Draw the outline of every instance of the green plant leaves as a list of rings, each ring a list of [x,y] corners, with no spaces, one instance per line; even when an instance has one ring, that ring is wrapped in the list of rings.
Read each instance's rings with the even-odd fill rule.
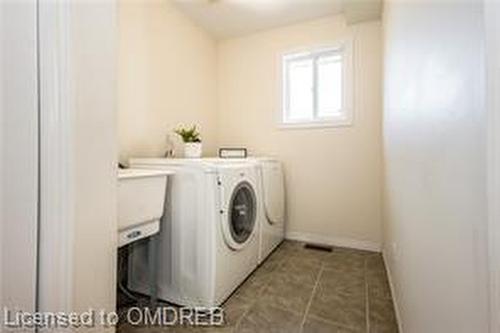
[[[194,143],[201,142],[201,135],[199,131],[198,132],[197,127],[198,126],[194,125],[193,126],[189,128],[185,128],[181,127],[173,131],[177,134],[182,138],[183,142],[188,143]]]

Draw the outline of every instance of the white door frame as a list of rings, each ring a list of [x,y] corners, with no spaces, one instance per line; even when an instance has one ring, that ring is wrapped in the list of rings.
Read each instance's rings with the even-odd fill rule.
[[[37,13],[35,1],[27,2],[0,2],[0,75],[0,213],[0,333],[5,329],[4,307],[10,311],[22,310],[31,312],[36,310],[37,258],[38,220],[39,210],[38,200],[39,122],[38,109],[37,48]]]
[[[10,208],[2,212],[2,230],[0,243],[3,259],[1,263],[9,268],[0,286],[3,296],[0,302],[11,310],[36,311],[70,311],[72,303],[72,224],[74,220],[71,211],[73,196],[71,184],[72,180],[71,147],[72,116],[75,109],[70,103],[72,91],[68,51],[70,39],[68,35],[70,21],[69,2],[54,2],[42,0],[31,0],[21,4],[5,4],[6,36],[2,36],[2,44],[8,48],[8,52],[2,55],[2,68],[6,70],[4,79],[9,80],[8,95],[2,96],[2,126],[6,126],[1,135],[9,141],[2,142],[1,154],[9,163],[2,166],[2,189],[2,203]],[[3,319],[0,323],[0,332],[4,324]]]
[[[73,253],[74,207],[73,174],[74,167],[72,155],[75,107],[73,103],[72,66],[70,53],[71,1],[50,1],[38,0],[38,5],[40,100],[40,223],[38,297],[38,311],[72,311]]]
[[[97,311],[113,311],[115,307],[116,269],[116,181],[117,155],[115,143],[115,64],[115,1],[106,1],[86,4],[70,0],[37,0],[39,4],[41,107],[41,200],[39,262],[39,311],[86,311],[91,308]],[[113,331],[113,327],[103,327],[96,322],[95,332]],[[98,139],[103,144],[96,148],[89,139]],[[86,240],[92,236],[96,243],[91,245]],[[103,76],[98,80],[92,81],[99,75]]]

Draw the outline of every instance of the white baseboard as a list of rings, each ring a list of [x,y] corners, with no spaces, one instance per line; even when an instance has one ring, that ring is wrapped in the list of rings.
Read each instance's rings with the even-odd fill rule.
[[[296,232],[287,232],[285,236],[286,239],[327,245],[334,246],[352,248],[356,249],[372,251],[379,252],[381,251],[381,245],[375,242],[358,240],[345,238],[333,237],[325,236],[316,234]]]
[[[387,275],[390,288],[394,307],[396,317],[398,325],[399,331],[399,333],[403,333],[403,327],[401,319],[400,310],[398,303],[397,296],[395,293],[395,287],[394,287],[392,275],[390,266],[388,263],[387,256],[388,256],[387,252],[383,249],[382,254],[386,271],[386,275]]]

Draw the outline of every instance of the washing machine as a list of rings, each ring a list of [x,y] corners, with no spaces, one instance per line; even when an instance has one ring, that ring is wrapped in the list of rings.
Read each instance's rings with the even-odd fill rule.
[[[225,159],[221,158],[208,158],[207,161],[221,165],[229,165],[237,163],[254,163],[257,168],[258,178],[258,183],[257,200],[259,209],[258,216],[258,221],[260,225],[259,240],[259,263],[263,262],[285,238],[285,211],[285,182],[283,168],[281,161],[272,157],[249,157],[244,159],[236,158],[235,159],[229,158]]]
[[[258,265],[259,256],[260,226],[258,218],[261,209],[258,205],[259,185],[258,171],[255,163],[248,161],[242,161],[235,163],[223,163],[202,159],[132,159],[130,163],[131,167],[145,169],[170,170],[175,172],[169,181],[164,215],[159,236],[158,299],[185,306],[208,307],[220,305],[246,278]],[[147,259],[147,249],[139,244],[132,251],[129,262],[128,287],[132,290],[147,295],[149,290]]]

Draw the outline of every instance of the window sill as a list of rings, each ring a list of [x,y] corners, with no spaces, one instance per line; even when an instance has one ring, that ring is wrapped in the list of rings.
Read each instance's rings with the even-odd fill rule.
[[[342,120],[337,119],[337,120],[312,121],[296,122],[282,122],[278,124],[278,129],[305,129],[324,128],[347,127],[351,127],[353,124],[351,120],[346,120],[342,119]]]

